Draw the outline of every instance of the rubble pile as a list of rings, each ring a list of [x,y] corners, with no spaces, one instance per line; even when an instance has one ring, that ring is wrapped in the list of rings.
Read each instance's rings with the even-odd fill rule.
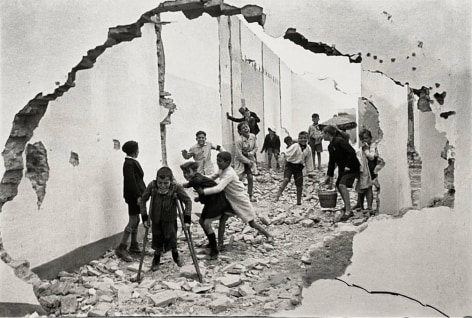
[[[312,178],[306,178],[303,205],[295,205],[295,185],[289,185],[278,203],[272,202],[283,175],[278,171],[260,169],[261,174],[256,177],[255,188],[258,202],[253,203],[260,221],[275,237],[275,243],[268,244],[263,236],[236,218],[229,218],[225,235],[225,248],[216,260],[210,259],[206,238],[195,217],[191,230],[200,267],[204,281],[199,283],[183,234],[179,235],[179,249],[186,265],[179,268],[172,260],[170,253],[164,254],[158,272],[150,271],[153,252],[149,247],[146,251],[141,282],[132,282],[138,271],[139,255],[135,254],[133,263],[126,263],[116,257],[112,249],[98,260],[94,260],[72,273],[60,272],[57,278],[51,281],[42,281],[35,286],[35,292],[41,304],[48,313],[56,316],[71,315],[80,317],[93,316],[216,315],[266,315],[279,311],[291,309],[300,304],[304,270],[311,262],[310,258],[341,231],[359,231],[366,217],[358,215],[345,223],[334,223],[335,211],[319,208],[316,191],[326,175],[320,171]]]

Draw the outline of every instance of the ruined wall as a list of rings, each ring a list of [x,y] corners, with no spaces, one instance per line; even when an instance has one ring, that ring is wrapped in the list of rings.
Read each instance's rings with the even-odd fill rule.
[[[43,264],[81,246],[94,242],[122,231],[127,220],[127,207],[122,198],[122,168],[124,152],[114,149],[113,139],[123,142],[132,139],[139,141],[140,151],[139,159],[145,172],[145,181],[150,182],[156,157],[160,155],[158,127],[155,120],[159,113],[156,104],[157,67],[155,51],[155,34],[152,26],[144,26],[143,37],[123,46],[117,46],[98,59],[94,68],[77,74],[75,87],[60,98],[50,103],[48,111],[43,118],[30,143],[42,142],[47,150],[47,159],[49,167],[49,177],[43,202],[38,211],[36,194],[28,178],[22,178],[16,198],[4,206],[0,215],[4,247],[14,259],[28,259],[33,267]],[[71,151],[78,154],[79,162],[75,166],[69,162]]]
[[[292,72],[286,64],[282,60],[280,63],[280,77],[281,99],[281,108],[280,121],[281,128],[278,134],[281,140],[281,150],[286,148],[283,142],[283,138],[285,138],[292,129],[292,120],[293,116],[292,109]]]
[[[275,37],[282,36],[289,27],[295,28],[309,40],[336,46],[336,50],[349,54],[362,53],[362,66],[364,70],[378,71],[401,83],[407,83],[413,88],[432,87],[432,94],[448,92],[443,105],[433,104],[441,110],[433,110],[438,118],[440,111],[455,110],[456,114],[437,126],[442,130],[446,130],[448,139],[460,145],[456,153],[456,168],[467,176],[467,182],[463,182],[456,188],[456,200],[466,211],[470,210],[471,202],[469,194],[471,190],[470,185],[471,170],[468,160],[472,154],[470,135],[472,127],[471,122],[470,69],[471,5],[468,1],[460,0],[447,2],[443,1],[416,1],[412,3],[387,1],[363,2],[299,1],[290,3],[265,0],[251,1],[263,7],[268,16],[265,26],[266,32]],[[250,1],[236,0],[235,5],[246,5]],[[450,50],[459,46],[461,50]],[[437,28],[438,20],[442,28]]]
[[[362,95],[371,101],[378,108],[380,125],[383,132],[383,137],[378,146],[379,153],[385,161],[387,165],[379,172],[379,181],[381,185],[386,185],[380,195],[380,212],[397,215],[402,208],[411,206],[411,201],[410,182],[408,174],[407,149],[408,132],[407,101],[407,88],[396,85],[390,80],[378,74],[373,74],[369,72],[362,72]]]
[[[167,128],[168,165],[173,171],[177,180],[184,181],[179,165],[185,161],[181,155],[181,149],[188,149],[196,143],[195,134],[199,129],[207,132],[207,140],[215,144],[222,145],[222,125],[219,88],[219,79],[218,25],[216,19],[205,15],[195,20],[187,20],[182,13],[167,13],[161,15],[161,21],[171,21],[171,23],[163,26],[162,37],[165,53],[165,67],[166,74],[165,91],[169,92],[177,107],[171,118],[172,123]],[[212,152],[212,158],[216,168],[216,151]],[[155,162],[153,174],[159,166],[159,162]],[[185,50],[181,49],[183,44],[192,49]]]
[[[281,103],[280,84],[280,71],[279,69],[280,59],[267,45],[263,44],[262,48],[264,88],[264,123],[262,128],[261,126],[261,140],[268,132],[268,127],[273,127],[280,132],[280,107]]]
[[[263,71],[262,41],[239,19],[241,42],[241,69],[242,73],[241,78],[242,82],[241,83],[242,97],[244,100],[245,106],[256,113],[262,119],[264,112],[264,101],[265,97]],[[257,142],[259,149],[262,149],[264,133],[264,124],[260,122],[259,127],[261,130],[257,137]],[[236,117],[242,117],[238,112]],[[262,157],[261,155],[259,161],[261,161]]]
[[[441,158],[441,154],[446,144],[447,140],[444,133],[439,133],[435,127],[436,121],[434,113],[430,112],[419,112],[418,117],[419,125],[418,130],[419,140],[416,148],[422,160],[421,179],[421,187],[419,199],[419,207],[423,208],[429,205],[433,198],[441,197],[445,194],[444,179],[444,174],[438,173],[444,170],[448,165],[447,160]]]

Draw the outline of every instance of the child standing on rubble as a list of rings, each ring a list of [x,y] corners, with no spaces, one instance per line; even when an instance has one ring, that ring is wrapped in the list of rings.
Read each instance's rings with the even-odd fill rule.
[[[226,198],[224,192],[214,194],[205,196],[201,195],[195,199],[204,205],[199,222],[203,230],[209,241],[210,249],[210,257],[213,259],[217,257],[219,253],[218,247],[223,248],[225,226],[229,215],[234,215],[232,208]],[[183,172],[184,177],[188,182],[183,184],[184,188],[192,187],[195,189],[212,187],[218,185],[215,181],[197,172],[198,167],[198,163],[194,162],[186,162],[180,166]],[[218,235],[218,246],[216,240],[216,236],[212,227],[212,222],[218,220],[219,220]]]
[[[380,185],[378,181],[378,173],[385,165],[385,163],[379,155],[376,143],[372,141],[372,135],[369,129],[362,129],[359,133],[359,138],[361,143],[361,147],[357,153],[357,155],[361,165],[361,171],[358,183],[356,189],[358,193],[358,198],[357,203],[353,208],[353,210],[363,209],[364,205],[364,199],[367,199],[367,212],[372,215],[376,215],[372,207],[373,205],[373,187],[375,187],[377,191],[377,205],[376,209],[378,212],[379,206],[379,202],[378,198],[380,194]]]
[[[287,147],[285,158],[286,158],[286,162],[284,170],[284,179],[279,188],[274,201],[277,202],[293,176],[296,187],[297,199],[297,205],[301,205],[302,194],[303,190],[303,169],[306,168],[306,172],[311,175],[313,172],[313,161],[311,147],[307,144],[308,140],[308,133],[305,131],[301,131],[298,136],[298,143],[291,143],[293,141],[287,137],[283,140],[287,139]]]
[[[177,249],[177,208],[178,200],[182,201],[185,207],[183,213],[184,223],[186,228],[190,228],[191,218],[192,201],[182,186],[174,182],[172,170],[167,167],[162,167],[157,172],[156,179],[148,185],[142,196],[141,205],[142,213],[146,215],[146,202],[152,197],[150,209],[150,219],[152,223],[152,248],[155,250],[151,270],[156,272],[159,268],[161,254],[171,250],[173,260],[180,268],[183,264],[182,260]]]
[[[138,230],[140,209],[139,205],[141,200],[141,197],[146,187],[143,179],[144,173],[137,159],[139,152],[138,142],[134,141],[126,141],[122,147],[122,151],[126,153],[125,160],[123,166],[123,176],[124,180],[123,193],[124,199],[128,206],[128,211],[129,219],[123,233],[121,243],[115,250],[116,255],[123,260],[130,263],[133,259],[127,251],[127,241],[131,235],[131,242],[129,251],[133,253],[141,253],[137,240],[137,234]],[[145,223],[147,215],[142,215],[143,221]]]
[[[205,196],[218,193],[224,191],[227,199],[236,214],[243,222],[248,223],[251,227],[255,229],[260,233],[266,236],[268,242],[272,242],[274,237],[259,224],[255,222],[256,216],[243,183],[238,177],[234,169],[230,166],[232,159],[231,154],[225,151],[219,153],[217,156],[217,164],[219,168],[219,172],[210,177],[213,179],[219,179],[216,186],[208,188],[197,188],[196,190],[199,195],[203,195]]]
[[[275,129],[271,128],[268,128],[269,133],[265,137],[261,153],[266,152],[267,152],[268,164],[268,169],[271,169],[271,164],[272,156],[274,156],[276,163],[276,169],[280,169],[279,159],[280,149],[280,139],[278,135],[276,133]]]

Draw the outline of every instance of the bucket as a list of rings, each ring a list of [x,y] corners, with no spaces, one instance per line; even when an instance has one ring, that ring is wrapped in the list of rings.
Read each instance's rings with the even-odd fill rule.
[[[325,191],[327,190],[321,191],[322,190],[318,191],[318,196],[321,208],[332,208],[336,207],[337,199],[337,191]]]

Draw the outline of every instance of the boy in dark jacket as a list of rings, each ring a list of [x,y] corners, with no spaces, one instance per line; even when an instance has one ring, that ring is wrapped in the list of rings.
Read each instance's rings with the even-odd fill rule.
[[[137,240],[137,235],[139,220],[140,209],[139,204],[143,193],[145,189],[145,184],[143,180],[143,171],[139,163],[136,159],[138,157],[139,151],[138,143],[134,141],[127,141],[122,147],[123,152],[127,155],[123,166],[124,188],[123,193],[125,201],[128,205],[128,209],[129,221],[123,233],[121,244],[115,250],[116,255],[123,260],[129,262],[133,260],[127,250],[127,242],[131,234],[131,239],[130,252],[139,253],[141,252]],[[143,223],[145,220],[143,216]]]
[[[266,135],[264,141],[263,146],[261,152],[262,154],[265,150],[267,152],[268,160],[268,168],[271,169],[271,163],[272,155],[273,155],[276,161],[276,169],[280,169],[279,161],[280,147],[280,139],[277,135],[275,130],[271,128],[268,128],[269,133]]]
[[[224,192],[218,193],[206,196],[201,195],[194,199],[204,205],[199,222],[203,230],[209,241],[210,253],[210,257],[213,259],[217,257],[219,253],[219,249],[223,248],[225,226],[229,215],[234,215],[233,209],[226,198]],[[191,187],[195,189],[201,188],[215,187],[217,184],[214,180],[197,172],[199,166],[197,162],[186,162],[180,166],[183,172],[184,177],[188,182],[183,184],[184,189]],[[216,236],[212,227],[212,222],[219,219],[218,236],[218,245],[216,241]]]
[[[338,177],[336,183],[336,187],[340,194],[345,204],[344,213],[340,220],[344,221],[353,215],[350,203],[348,188],[352,188],[355,179],[358,179],[360,174],[360,164],[358,158],[357,160],[356,152],[345,138],[337,136],[337,129],[333,126],[327,126],[323,128],[324,140],[331,142],[328,147],[329,155],[329,159],[327,175],[325,182],[325,184],[332,186],[332,181],[334,174],[335,165],[338,165]]]
[[[160,263],[161,254],[171,250],[173,259],[180,268],[183,264],[177,249],[177,220],[178,216],[177,211],[177,199],[183,202],[185,207],[184,214],[184,221],[186,229],[190,227],[191,217],[192,201],[182,186],[173,181],[173,174],[171,169],[167,167],[162,167],[157,171],[156,180],[152,181],[147,187],[142,196],[141,205],[142,213],[146,215],[146,203],[152,195],[152,206],[150,206],[150,219],[152,223],[152,247],[155,251],[151,269],[153,271],[157,271]]]
[[[236,118],[232,116],[227,112],[226,115],[227,115],[227,119],[231,120],[231,121],[240,123],[246,121],[250,129],[250,133],[257,135],[260,131],[258,124],[260,121],[260,119],[255,112],[250,111],[249,109],[245,107],[240,107],[239,112],[244,116],[241,118]]]

